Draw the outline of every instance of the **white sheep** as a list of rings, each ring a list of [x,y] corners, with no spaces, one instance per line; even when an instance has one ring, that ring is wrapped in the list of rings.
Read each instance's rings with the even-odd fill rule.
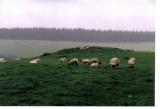
[[[96,63],[98,62],[94,62],[93,64],[92,62],[90,66],[93,68],[98,68],[101,63],[101,62]]]
[[[65,58],[61,58],[60,61],[60,63],[66,63],[67,61],[67,59]]]
[[[136,63],[136,59],[133,57],[129,59],[128,62],[129,68],[134,68]]]
[[[89,64],[90,63],[90,59],[83,59],[82,58],[81,63],[85,64]]]
[[[81,47],[78,49],[83,50],[85,49],[85,47]]]
[[[0,58],[0,62],[5,62],[7,61],[3,58]]]
[[[81,47],[78,49],[82,50],[89,49],[91,47],[89,46],[84,46],[86,47]]]
[[[90,48],[90,46],[85,46],[86,49]]]
[[[34,59],[34,60],[39,62],[41,60],[39,59]]]
[[[38,64],[40,60],[41,59],[34,59],[29,62],[32,64]]]
[[[95,63],[99,63],[100,62],[98,58],[91,58],[89,61],[90,64]]]
[[[115,57],[111,59],[109,64],[110,64],[113,69],[119,66],[120,62],[119,58]]]
[[[73,58],[75,59],[71,59],[68,63],[68,65],[74,65],[78,66],[78,62],[79,62],[77,58]]]

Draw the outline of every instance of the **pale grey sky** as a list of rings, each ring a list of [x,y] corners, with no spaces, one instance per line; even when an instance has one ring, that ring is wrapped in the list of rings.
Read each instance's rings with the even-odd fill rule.
[[[60,27],[75,28],[98,29],[109,30],[107,29],[118,30],[146,30],[153,31],[155,28],[155,0],[0,0],[0,27],[5,27],[9,28],[16,27],[54,27],[58,28]]]

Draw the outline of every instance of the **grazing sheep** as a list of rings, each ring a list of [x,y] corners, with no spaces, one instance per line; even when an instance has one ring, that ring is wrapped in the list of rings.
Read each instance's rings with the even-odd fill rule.
[[[86,49],[90,48],[90,46],[85,46]]]
[[[7,61],[3,58],[0,58],[0,62],[5,62]]]
[[[40,60],[41,59],[34,59],[29,62],[32,64],[38,64]]]
[[[81,47],[78,49],[83,50],[91,48],[88,46],[84,46],[86,47]]]
[[[39,59],[34,59],[34,60],[39,62],[41,60]]]
[[[78,49],[83,50],[85,49],[85,47],[81,47]]]
[[[86,64],[90,64],[90,59],[83,59],[82,58],[81,63]]]
[[[74,65],[78,66],[78,59],[74,58],[75,59],[71,59],[68,63],[68,65]]]
[[[128,60],[128,64],[129,66],[127,67],[131,68],[134,68],[136,63],[136,59],[133,57]]]
[[[40,55],[40,57],[44,57],[50,55],[50,53],[44,53]]]
[[[90,64],[95,63],[99,63],[100,62],[98,58],[91,58],[89,61]]]
[[[113,69],[119,66],[120,61],[119,58],[115,57],[111,59],[109,64],[110,64]]]
[[[98,68],[101,63],[102,62],[98,62],[98,64],[96,61],[94,64],[93,62],[90,66],[93,68]]]
[[[61,58],[60,61],[60,63],[66,63],[67,61],[67,59],[65,58]]]

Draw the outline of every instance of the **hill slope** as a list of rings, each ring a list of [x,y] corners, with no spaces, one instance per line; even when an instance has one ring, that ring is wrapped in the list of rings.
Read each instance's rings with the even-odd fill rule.
[[[74,105],[79,106],[83,105],[98,106],[124,106],[128,105],[133,106],[154,106],[154,53],[146,52],[137,52],[118,49],[114,48],[109,48],[93,47],[85,50],[81,50],[77,48],[69,49],[62,50],[44,57],[38,57],[41,59],[40,64],[34,65],[29,64],[30,59],[24,59],[17,61],[12,61],[5,63],[0,63],[0,105],[60,105],[58,106],[67,105]],[[79,59],[89,57],[97,57],[101,60],[102,64],[99,68],[91,68],[87,65],[69,66],[65,64],[63,65],[59,63],[59,58],[65,56],[69,59],[76,57]],[[121,61],[120,68],[115,70],[111,69],[108,63],[111,57],[114,56],[119,57]],[[128,69],[126,57],[135,57],[137,60],[136,69]]]

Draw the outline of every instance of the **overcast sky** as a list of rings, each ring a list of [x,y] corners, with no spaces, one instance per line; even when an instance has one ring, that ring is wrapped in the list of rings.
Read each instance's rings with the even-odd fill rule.
[[[155,22],[155,0],[0,0],[0,27],[5,27],[9,28],[16,27],[53,27],[60,28],[58,27],[76,28],[81,27],[79,28],[94,29],[101,29],[106,30],[110,29],[115,30],[145,30],[154,31],[155,27],[154,20]]]

